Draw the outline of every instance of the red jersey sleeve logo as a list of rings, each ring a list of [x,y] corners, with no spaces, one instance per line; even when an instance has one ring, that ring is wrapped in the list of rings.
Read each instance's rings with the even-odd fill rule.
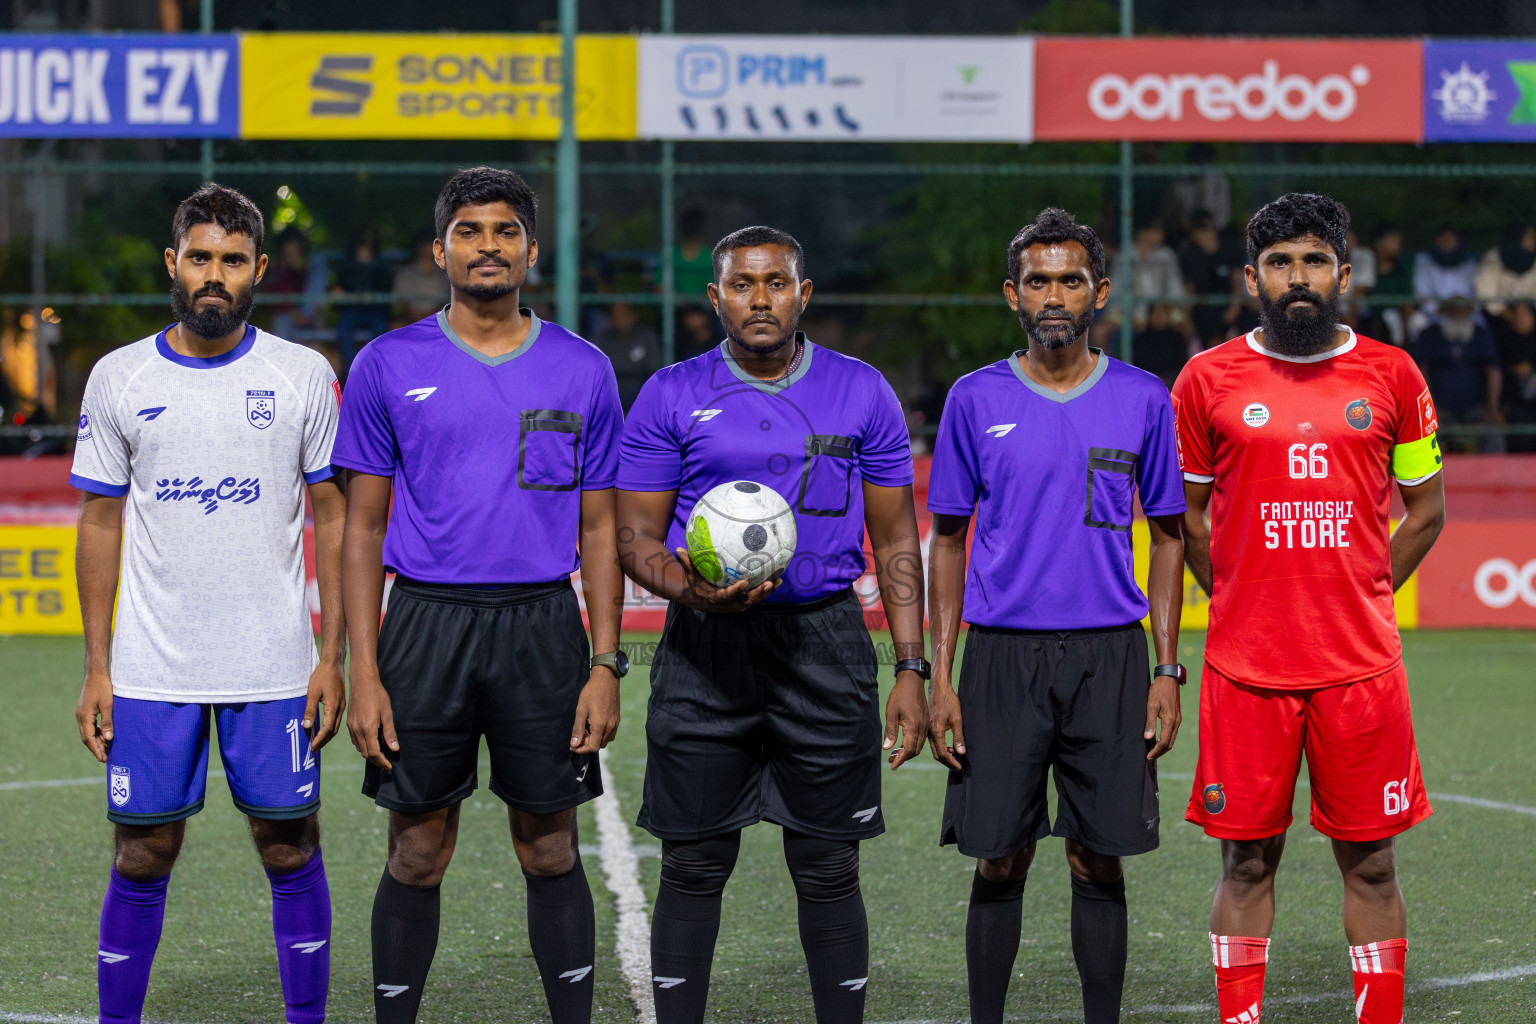
[[[1180,427],[1181,411],[1181,399],[1173,396],[1172,401],[1174,413],[1173,423],[1177,457],[1180,470],[1185,470],[1185,460]]]
[[[332,383],[332,387],[338,406],[341,404],[342,394],[341,386],[338,379],[333,378]]]
[[[1421,437],[1426,437],[1435,432],[1438,426],[1436,414],[1429,388],[1427,386],[1417,399],[1421,425]]]

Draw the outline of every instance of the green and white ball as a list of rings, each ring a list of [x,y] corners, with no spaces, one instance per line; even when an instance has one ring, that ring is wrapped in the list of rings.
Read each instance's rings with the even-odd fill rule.
[[[772,489],[751,481],[732,481],[709,490],[693,508],[686,525],[687,549],[697,573],[716,585],[725,588],[744,578],[754,588],[786,569],[796,547],[797,533],[794,515],[785,499]]]

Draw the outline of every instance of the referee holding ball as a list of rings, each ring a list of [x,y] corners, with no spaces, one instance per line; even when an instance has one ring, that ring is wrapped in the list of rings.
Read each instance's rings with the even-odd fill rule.
[[[922,569],[912,492],[913,470],[905,424],[895,393],[874,367],[810,343],[796,328],[812,291],[799,242],[781,230],[749,226],[724,238],[713,249],[714,280],[707,292],[728,336],[716,349],[659,371],[643,388],[625,424],[618,484],[619,550],[625,574],[671,603],[652,670],[644,801],[638,822],[663,841],[660,889],[653,917],[651,951],[658,1024],[694,1024],[703,1021],[723,890],[737,858],[742,829],[764,819],[782,825],[786,860],[797,891],[799,925],[818,1023],[861,1021],[869,963],[868,929],[859,883],[858,841],[882,834],[878,753],[881,743],[875,654],[852,583],[865,572],[864,533],[868,528],[879,586],[895,643],[897,679],[886,709],[885,740],[893,768],[917,754],[926,735],[922,617]],[[799,545],[782,576],[748,591],[745,579],[721,590],[699,576],[684,550],[684,523],[699,498],[717,485],[739,479],[777,490],[794,511]]]

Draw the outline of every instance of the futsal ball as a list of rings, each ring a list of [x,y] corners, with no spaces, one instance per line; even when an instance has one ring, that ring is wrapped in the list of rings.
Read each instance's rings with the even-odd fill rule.
[[[774,489],[745,480],[722,484],[708,491],[695,505],[686,523],[687,551],[698,574],[718,587],[727,587],[744,578],[752,589],[786,568],[794,552],[798,536],[794,516],[787,502]]]

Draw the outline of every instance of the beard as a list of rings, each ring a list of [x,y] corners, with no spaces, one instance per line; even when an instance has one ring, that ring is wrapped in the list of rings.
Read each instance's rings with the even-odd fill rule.
[[[786,325],[778,317],[770,315],[760,315],[736,327],[722,317],[721,321],[729,340],[757,356],[767,356],[779,351],[795,337],[802,312],[803,307],[798,301]],[[743,337],[746,328],[758,322],[766,322],[784,328],[782,335],[776,340],[769,342],[750,342]]]
[[[525,279],[516,277],[512,272],[512,264],[507,260],[497,257],[485,257],[471,262],[466,268],[466,272],[471,272],[478,267],[487,266],[498,266],[508,269],[508,278],[502,281],[484,282],[473,282],[458,289],[465,295],[480,302],[491,302],[517,292]]]
[[[1018,313],[1020,323],[1029,338],[1030,343],[1048,351],[1067,347],[1085,334],[1094,319],[1095,309],[1091,306],[1080,316],[1074,316],[1065,310],[1048,313],[1043,311],[1032,318],[1021,308]]]
[[[178,277],[173,282],[171,291],[173,314],[182,326],[204,340],[213,340],[227,336],[237,330],[248,320],[254,304],[253,288],[233,296],[217,283],[208,283],[192,295]],[[198,299],[209,296],[224,298],[230,304],[223,308],[213,307],[199,310],[196,305]]]
[[[1283,355],[1298,356],[1314,355],[1333,347],[1339,312],[1339,296],[1337,292],[1326,298],[1316,292],[1302,288],[1293,288],[1274,301],[1261,290],[1259,317],[1264,336],[1263,346]],[[1312,303],[1310,308],[1290,308],[1299,299]]]

